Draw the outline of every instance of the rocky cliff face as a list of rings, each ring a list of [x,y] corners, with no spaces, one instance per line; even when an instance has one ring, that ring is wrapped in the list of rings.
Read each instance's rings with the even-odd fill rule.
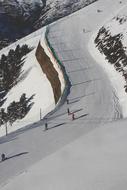
[[[13,41],[30,33],[33,31],[34,31],[33,24],[37,19],[39,19],[42,8],[44,6],[43,1],[39,0],[0,0],[0,47],[2,46],[1,43],[1,41],[3,45],[3,40],[7,42],[8,40],[8,43]]]
[[[41,12],[41,14],[39,20],[36,22],[34,27],[37,29],[37,28],[41,28],[40,27],[53,22],[54,21],[56,21],[58,19],[68,15],[88,5],[95,2],[96,1],[98,0],[47,0],[47,1],[45,0],[45,3],[43,2],[46,6],[44,6]]]
[[[22,17],[23,20],[29,19],[32,15],[33,16],[37,9],[41,9],[43,6],[43,0],[5,0],[7,1],[3,0],[0,0],[0,14],[6,14],[10,16],[12,18]]]
[[[56,20],[72,13],[73,12],[78,10],[98,0],[0,0],[0,49],[3,47],[19,38],[20,38],[38,29],[43,26],[48,24]]]

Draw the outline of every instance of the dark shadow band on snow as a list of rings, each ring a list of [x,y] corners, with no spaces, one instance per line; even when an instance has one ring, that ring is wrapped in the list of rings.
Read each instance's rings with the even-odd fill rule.
[[[74,98],[70,98],[69,100],[70,102],[73,101],[71,102],[76,101],[80,101],[81,98],[87,97],[91,96],[95,94],[95,92],[92,92],[92,93],[81,95],[83,96],[79,96]]]
[[[73,86],[82,85],[83,84],[92,82],[102,80],[100,79],[91,79],[93,80],[88,80],[81,82],[73,84],[72,83],[72,88]]]
[[[75,70],[71,70],[67,72],[70,73],[74,73],[82,71],[81,72],[84,70],[87,70],[92,68],[94,67],[88,67],[79,69]]]
[[[49,115],[48,120],[52,120],[56,118],[67,114],[67,112],[66,112],[53,116],[50,117]],[[47,118],[46,117],[46,119],[47,119]]]
[[[82,111],[83,109],[82,108],[77,110],[72,111],[72,113],[76,113]]]
[[[69,104],[73,104],[79,102],[79,100],[75,100],[73,101],[69,101],[68,105]]]
[[[28,152],[24,152],[17,154],[7,157],[6,156],[4,161],[14,158],[24,155],[30,153]],[[1,162],[3,162],[2,160]]]
[[[67,110],[66,112],[56,115],[52,117],[48,117],[48,121],[55,119],[64,115],[68,114]],[[76,113],[82,111],[83,109],[82,108],[77,110],[71,111],[69,112],[73,113]]]
[[[66,122],[62,123],[61,123],[54,126],[48,128],[47,130],[51,130],[52,129],[57,128],[66,124]],[[46,130],[45,129],[45,131],[46,131]]]
[[[80,116],[75,118],[75,120],[88,116],[90,114],[84,114]]]
[[[17,157],[30,153],[28,152],[21,152],[23,153],[16,154],[12,156],[8,157],[6,157],[6,160]]]

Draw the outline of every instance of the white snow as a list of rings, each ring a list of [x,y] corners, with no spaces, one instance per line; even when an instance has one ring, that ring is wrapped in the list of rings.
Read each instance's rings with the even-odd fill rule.
[[[121,73],[116,71],[113,65],[112,65],[106,60],[104,55],[99,52],[98,48],[95,47],[95,45],[94,41],[97,35],[98,31],[98,29],[91,37],[89,44],[89,50],[91,54],[96,61],[98,63],[102,66],[109,77],[112,83],[119,100],[121,106],[122,112],[123,117],[127,117],[127,94],[125,91],[124,87],[126,84],[126,83],[125,79]],[[111,34],[113,36],[121,33],[122,34],[123,34],[122,42],[124,47],[126,48],[127,46],[127,23],[126,16],[127,14],[125,14],[126,12],[126,7],[127,7],[126,5],[120,9],[117,14],[116,13],[110,21],[108,20],[104,26]],[[116,17],[123,18],[124,18],[124,21],[121,25],[116,19]],[[125,70],[126,70],[125,66],[124,69]]]
[[[117,14],[115,14],[113,18],[112,16],[110,20],[108,19],[104,25],[105,28],[110,32],[111,36],[118,35],[118,34],[122,34],[123,36],[121,40],[124,47],[126,48],[127,46],[127,14],[126,10],[127,6],[122,7],[120,10],[119,10]],[[121,19],[121,23],[120,21]]]
[[[30,168],[20,175],[12,179],[9,184],[7,184],[0,189],[3,190],[17,190],[17,188],[20,190],[24,189],[33,190],[39,190],[43,189],[50,190],[84,190],[82,189],[91,190],[96,190],[100,189],[107,190],[126,190],[127,182],[127,166],[126,162],[127,158],[127,128],[126,126],[127,120],[120,122],[115,122],[97,129],[87,135],[82,137],[76,141],[66,146],[59,151],[47,157]]]
[[[54,129],[44,132],[39,128],[19,136],[19,140],[16,139],[12,142],[0,144],[2,151],[9,152],[12,146],[14,153],[18,150],[16,149],[24,150],[25,147],[30,152],[28,156],[21,159],[13,160],[8,160],[11,162],[3,162],[0,166],[3,169],[1,175],[4,179],[10,176],[6,174],[6,170],[11,171],[12,167],[14,168],[12,178],[3,185],[0,186],[1,190],[15,190],[19,189],[40,190],[107,190],[126,190],[127,184],[127,150],[127,128],[126,126],[127,120],[118,121],[102,126],[102,123],[111,121],[119,118],[119,107],[116,96],[114,93],[114,83],[110,83],[104,69],[99,66],[91,56],[88,50],[88,44],[91,37],[98,27],[100,28],[107,18],[108,16],[115,15],[119,8],[120,8],[126,4],[126,0],[122,0],[122,6],[119,2],[119,0],[101,0],[96,3],[66,18],[51,26],[50,30],[50,34],[56,38],[52,39],[49,34],[50,42],[54,42],[57,44],[55,48],[58,54],[62,60],[67,71],[73,86],[68,97],[73,103],[69,105],[70,111],[80,109],[82,110],[75,113],[76,117],[80,117],[76,120],[71,122],[71,118],[66,114],[68,105],[64,104],[52,117],[50,126]],[[20,172],[22,171],[20,167],[24,168],[24,164],[30,160],[37,156],[40,158],[40,161],[29,168],[24,169],[22,174],[18,175],[16,171]],[[70,143],[56,152],[54,150],[54,146],[58,146],[65,143]],[[66,124],[59,128],[54,128],[54,123],[66,122]],[[34,139],[36,142],[25,143],[29,139]],[[49,149],[51,151],[49,156],[45,158],[44,157]],[[88,113],[88,116],[79,118],[84,114]],[[114,74],[113,67],[109,75]],[[93,49],[92,49],[92,55],[97,52]],[[98,14],[97,9],[103,10]],[[83,29],[90,32],[84,33]],[[114,76],[120,81],[117,75]],[[61,41],[64,45],[60,46]],[[77,141],[72,141],[77,138],[78,137]],[[106,70],[110,67],[106,66]],[[23,139],[23,143],[19,142]]]
[[[100,65],[104,70],[107,74],[108,75],[113,87],[115,92],[116,92],[122,111],[122,114],[124,118],[127,117],[127,93],[125,93],[125,91],[124,87],[126,84],[124,77],[118,72],[115,70],[114,66],[107,62],[104,55],[100,54],[99,50],[95,47],[95,43],[94,42],[95,38],[97,35],[97,33],[95,33],[91,38],[91,40],[89,42],[89,51],[97,63],[101,64]]]
[[[2,107],[6,109],[12,101],[19,101],[20,98],[23,93],[26,93],[26,97],[30,98],[33,94],[34,96],[32,102],[34,103],[31,109],[27,115],[21,120],[14,122],[13,126],[8,126],[8,133],[9,133],[16,130],[29,124],[31,124],[40,120],[40,112],[41,114],[41,118],[45,117],[44,116],[55,108],[55,104],[53,92],[51,85],[46,76],[43,72],[35,56],[36,48],[33,51],[28,54],[27,54],[25,62],[22,69],[22,73],[19,79],[19,81],[17,85],[12,88],[9,92],[6,97],[7,99],[3,105]],[[59,77],[61,84],[61,88],[62,92],[63,92],[65,85],[64,77],[62,73],[62,71],[58,64],[49,50],[45,40],[45,34],[46,28],[42,29],[44,30],[41,29],[41,34],[36,36],[37,32],[33,33],[32,35],[28,36],[20,41],[17,41],[16,44],[12,45],[7,49],[7,48],[3,49],[1,54],[4,53],[8,54],[7,53],[10,48],[14,48],[18,44],[22,45],[23,43],[27,44],[31,47],[37,47],[37,46],[40,40],[43,48],[44,48],[45,52],[50,58],[53,63],[53,64],[59,75]],[[0,127],[0,136],[4,136],[6,131],[5,132],[5,127],[4,125]]]

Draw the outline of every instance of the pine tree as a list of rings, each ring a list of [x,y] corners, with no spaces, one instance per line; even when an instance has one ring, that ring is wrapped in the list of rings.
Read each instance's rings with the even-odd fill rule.
[[[33,95],[29,98],[27,98],[25,93],[24,92],[20,98],[19,102],[16,102],[14,101],[8,106],[7,111],[9,123],[12,125],[15,121],[19,119],[23,119],[27,114],[29,112],[33,105],[33,102],[30,101],[33,99],[34,95]]]
[[[2,105],[3,100],[2,102],[1,96],[2,92],[6,92],[4,94],[6,95],[11,88],[16,85],[21,74],[22,68],[22,67],[24,63],[25,58],[22,57],[24,56],[32,50],[32,48],[29,48],[26,44],[22,46],[18,45],[17,46],[15,50],[11,49],[8,54],[9,55],[2,55],[0,61],[0,105]]]
[[[8,114],[6,113],[4,108],[3,107],[0,111],[0,125],[4,124],[8,122]]]
[[[12,123],[16,120],[17,116],[16,102],[14,101],[8,106],[7,110],[9,121],[12,126]]]

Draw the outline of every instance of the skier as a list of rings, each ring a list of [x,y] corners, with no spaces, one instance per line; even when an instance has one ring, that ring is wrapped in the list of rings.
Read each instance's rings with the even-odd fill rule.
[[[72,121],[75,120],[75,116],[73,112],[72,115]]]
[[[45,131],[48,130],[48,125],[49,124],[45,123]]]
[[[86,31],[83,27],[83,33],[87,32]]]
[[[6,158],[4,153],[2,153],[1,156],[1,161],[4,161]]]
[[[46,117],[44,121],[45,125],[45,131],[48,130],[48,126],[47,119]]]
[[[70,111],[68,107],[67,110],[68,115],[70,115]]]

